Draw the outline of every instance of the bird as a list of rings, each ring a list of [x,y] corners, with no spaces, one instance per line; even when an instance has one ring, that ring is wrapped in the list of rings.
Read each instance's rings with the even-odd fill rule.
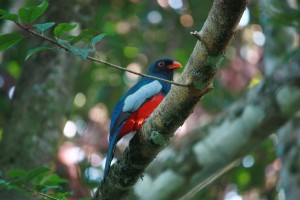
[[[107,156],[104,171],[103,178],[103,182],[105,182],[107,176],[108,176],[112,159],[113,159],[114,153],[117,143],[121,138],[129,133],[138,131],[142,126],[145,121],[151,114],[155,109],[161,102],[171,89],[171,84],[159,80],[155,80],[147,77],[142,77],[137,83],[128,90],[116,105],[113,111],[111,119],[110,129],[109,144]],[[173,70],[183,67],[179,62],[169,58],[163,58],[156,61],[152,62],[148,70],[147,74],[156,77],[161,78],[172,81],[173,79]]]

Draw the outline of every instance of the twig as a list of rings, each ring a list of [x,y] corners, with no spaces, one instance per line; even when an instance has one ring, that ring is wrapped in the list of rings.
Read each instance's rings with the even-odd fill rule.
[[[32,194],[36,194],[40,196],[48,198],[54,200],[60,200],[60,199],[50,196],[40,192],[38,192],[27,187],[22,185],[18,185],[19,187],[23,189],[28,191],[29,192],[34,193]]]
[[[195,32],[190,32],[191,35],[195,37],[195,38],[201,42],[202,42],[202,39],[200,33],[197,31],[193,31]]]
[[[207,46],[205,42],[202,38],[200,34],[200,32],[196,31],[192,32],[189,33],[193,36],[200,42],[204,45],[207,50],[208,50]]]
[[[189,192],[180,198],[179,200],[188,200],[193,198],[197,193],[198,192],[208,185],[210,184],[221,176],[226,173],[230,170],[237,166],[240,162],[242,160],[238,159],[229,164],[223,168],[214,173],[199,184],[196,186]]]
[[[108,62],[91,56],[87,56],[87,60],[88,59],[95,62],[101,63],[110,67],[121,70],[138,75],[144,77],[148,78],[165,82],[171,84],[184,87],[189,87],[192,85],[188,84],[184,84],[171,81],[161,78],[134,71]],[[17,22],[16,21],[16,25],[27,32],[31,33],[33,35],[48,41],[53,44],[67,51],[69,51],[69,49],[65,46],[59,43],[55,40],[51,38],[44,35],[42,35],[24,26]]]
[[[15,185],[31,193],[44,197],[54,200],[60,200],[60,199],[53,197],[43,193],[38,192],[29,188],[24,185],[18,184],[12,184]],[[11,184],[11,182],[4,180],[4,184],[5,183]]]

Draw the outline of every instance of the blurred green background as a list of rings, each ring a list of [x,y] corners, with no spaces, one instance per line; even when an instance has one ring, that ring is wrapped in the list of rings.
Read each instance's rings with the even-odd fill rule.
[[[106,34],[105,38],[96,45],[97,52],[94,56],[120,66],[140,72],[145,72],[148,66],[153,60],[164,57],[171,57],[185,65],[196,43],[196,39],[190,35],[191,31],[200,30],[212,5],[212,1],[202,0],[168,0],[146,1],[135,0],[125,1],[120,0],[104,1],[78,1],[69,7],[77,9],[76,17],[70,17],[68,21],[60,21],[60,16],[52,16],[47,21],[79,23],[79,28],[73,34],[86,28],[91,28]],[[68,100],[72,102],[72,108],[64,117],[61,141],[59,141],[57,159],[52,162],[56,171],[63,177],[68,179],[73,183],[65,187],[75,192],[72,198],[77,199],[88,195],[101,179],[108,144],[107,140],[110,120],[113,108],[125,91],[138,81],[138,76],[113,69],[104,65],[87,60],[77,59],[81,66],[79,75],[75,82],[75,96],[70,96]],[[246,91],[260,81],[264,75],[262,64],[262,59],[264,52],[263,46],[265,42],[264,27],[264,20],[257,1],[250,1],[244,14],[235,37],[224,56],[224,60],[214,82],[214,88],[197,106],[194,113],[188,118],[186,122],[176,133],[174,140],[178,139],[195,128],[208,122],[216,115],[235,101]],[[253,153],[245,157],[241,165],[222,177],[214,184],[203,190],[203,199],[224,199],[228,200],[253,199],[274,199],[277,194],[276,188],[277,174],[279,169],[274,146],[275,139],[271,137]],[[13,96],[14,89],[23,70],[24,60],[30,41],[36,39],[23,32],[27,39],[9,50],[0,54],[0,140],[3,133],[3,127],[10,119],[10,103]],[[15,1],[1,0],[0,5],[1,9],[14,11],[22,3]],[[20,30],[11,23],[1,20],[1,33]],[[124,140],[120,144],[116,153],[117,157],[124,150],[128,141]],[[28,0],[25,5],[36,5],[38,1]],[[59,3],[59,1],[49,1],[50,5]],[[181,71],[177,71],[175,77],[179,75]],[[42,19],[38,23],[47,22]],[[73,60],[74,55],[68,54]],[[80,17],[81,22],[76,21]]]

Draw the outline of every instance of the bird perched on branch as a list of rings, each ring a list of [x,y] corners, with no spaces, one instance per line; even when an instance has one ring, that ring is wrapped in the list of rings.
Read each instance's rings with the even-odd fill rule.
[[[139,130],[142,126],[144,122],[161,102],[171,89],[171,84],[157,80],[152,79],[144,77],[130,89],[128,91],[121,99],[117,104],[114,109],[112,116],[110,127],[109,147],[105,166],[103,180],[105,180],[109,172],[110,166],[116,146],[117,142],[124,136],[129,133]],[[176,61],[171,59],[166,58],[155,61],[151,64],[147,74],[153,76],[169,80],[173,80],[173,70],[182,67],[180,63]]]

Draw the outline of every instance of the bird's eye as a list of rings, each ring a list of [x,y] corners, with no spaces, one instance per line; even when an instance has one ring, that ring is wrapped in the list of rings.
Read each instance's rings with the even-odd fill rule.
[[[158,67],[162,67],[166,64],[162,61],[160,63],[159,61],[157,65]]]

